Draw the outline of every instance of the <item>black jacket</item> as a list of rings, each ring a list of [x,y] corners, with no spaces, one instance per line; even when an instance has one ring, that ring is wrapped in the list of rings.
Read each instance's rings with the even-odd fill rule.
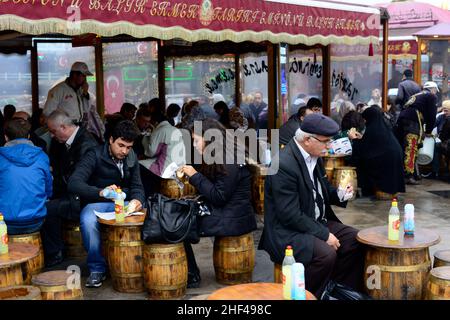
[[[189,181],[205,199],[211,211],[211,215],[202,217],[200,221],[200,236],[239,236],[251,232],[257,228],[255,216],[251,202],[251,174],[246,166],[234,165],[225,165],[226,173],[218,175],[214,181],[210,180],[201,173],[197,173],[192,176]]]
[[[295,261],[307,264],[312,259],[314,236],[326,242],[330,234],[325,224],[315,219],[315,202],[313,194],[313,183],[310,178],[304,157],[293,139],[280,151],[279,170],[275,175],[267,175],[265,182],[264,206],[265,214],[264,228],[258,248],[267,251],[271,258],[276,263],[281,264],[284,257],[286,246],[291,245],[294,251]],[[345,207],[348,202],[339,202],[336,190],[327,180],[322,161],[319,158],[313,174],[321,185],[325,207],[325,219],[340,222],[331,208],[331,204]]]
[[[53,198],[57,199],[67,195],[67,183],[71,174],[72,174],[75,169],[75,165],[79,162],[89,149],[97,146],[98,144],[93,136],[88,132],[84,128],[80,127],[69,150],[66,149],[65,143],[61,143],[54,139],[52,140],[49,152],[50,163],[52,168],[53,182]]]
[[[422,115],[422,127],[425,123],[426,127],[425,132],[430,134],[435,126],[437,110],[437,97],[429,91],[425,89],[421,92],[412,96],[405,105],[405,109],[401,111],[398,120],[398,124],[402,126],[405,132],[418,133],[413,130],[412,131],[408,128],[410,123],[416,124],[416,128],[420,128],[419,121],[416,110]]]
[[[69,192],[79,195],[84,205],[89,203],[102,202],[108,201],[98,195],[103,188],[113,184],[120,186],[127,196],[126,200],[138,199],[144,207],[145,204],[145,198],[143,186],[140,177],[139,165],[138,160],[134,152],[130,151],[128,155],[123,161],[123,167],[124,177],[122,178],[119,169],[112,159],[109,153],[109,143],[91,150],[90,149],[77,166],[68,183],[68,188]]]
[[[420,87],[416,82],[411,79],[405,79],[399,83],[397,96],[395,102],[396,105],[400,105],[401,108],[403,108],[405,104],[409,99],[412,95],[419,93],[421,91]]]
[[[279,139],[280,143],[286,145],[295,135],[295,133],[300,126],[301,122],[298,117],[297,115],[293,115],[287,122],[280,127],[279,132]]]

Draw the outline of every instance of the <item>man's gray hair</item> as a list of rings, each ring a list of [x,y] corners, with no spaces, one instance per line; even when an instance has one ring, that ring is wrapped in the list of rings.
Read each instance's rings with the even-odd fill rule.
[[[47,121],[51,121],[57,124],[58,125],[75,126],[73,119],[71,119],[67,112],[61,109],[57,109],[50,113],[51,114],[47,117]]]
[[[303,131],[299,128],[298,128],[295,133],[295,137],[294,137],[297,141],[298,142],[302,142],[307,138],[311,136],[313,136],[314,135]]]

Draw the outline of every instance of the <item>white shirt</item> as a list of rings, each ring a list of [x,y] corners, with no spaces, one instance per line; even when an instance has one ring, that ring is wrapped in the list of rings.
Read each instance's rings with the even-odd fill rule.
[[[314,176],[314,170],[318,160],[318,157],[314,157],[312,156],[304,150],[302,146],[298,143],[296,139],[294,137],[294,140],[296,143],[305,161],[311,181],[312,181],[313,185],[315,185]],[[317,202],[315,201],[315,216],[316,220],[318,219],[320,215],[320,211],[317,205]],[[319,193],[322,197],[323,200],[323,194],[321,186],[321,185],[317,180],[317,188]],[[314,199],[316,199],[316,192],[313,188],[313,193]],[[323,211],[325,214],[325,204],[324,202]]]
[[[66,144],[67,149],[70,149],[71,146],[79,129],[79,126],[76,126],[76,128],[72,134],[66,142],[65,144]]]

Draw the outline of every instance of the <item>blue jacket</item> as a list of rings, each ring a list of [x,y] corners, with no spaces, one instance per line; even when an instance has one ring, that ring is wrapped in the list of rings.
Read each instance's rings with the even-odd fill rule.
[[[43,152],[41,148],[35,147],[28,139],[16,139],[7,143],[5,147],[0,147],[0,212],[3,213],[6,224],[23,226],[22,225],[30,226],[37,223],[42,222],[46,214],[46,199],[52,195],[52,177],[50,172],[49,159],[47,155]]]

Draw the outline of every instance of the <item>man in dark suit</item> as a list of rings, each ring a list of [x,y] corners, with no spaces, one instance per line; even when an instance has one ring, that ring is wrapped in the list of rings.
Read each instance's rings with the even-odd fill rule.
[[[63,261],[63,252],[64,246],[62,238],[61,229],[62,219],[79,221],[79,215],[81,210],[79,198],[72,195],[67,192],[67,183],[70,176],[73,172],[76,165],[90,148],[97,146],[97,143],[94,137],[82,127],[77,126],[66,112],[62,110],[55,110],[49,116],[47,120],[49,131],[53,137],[50,149],[49,155],[53,178],[53,196],[51,200],[47,202],[47,215],[42,230],[43,243],[45,255],[45,262],[48,267],[58,264]]]
[[[95,212],[114,212],[114,202],[106,198],[103,192],[105,188],[116,190],[119,186],[126,196],[125,200],[131,212],[141,210],[145,200],[145,195],[140,176],[138,159],[132,149],[134,141],[140,133],[133,121],[123,120],[115,127],[107,144],[89,150],[77,166],[68,183],[69,192],[79,195],[84,207],[80,214],[80,225],[84,247],[88,253],[87,262],[90,273],[86,283],[86,287],[100,287],[105,279],[106,263],[101,251],[100,229]]]
[[[327,180],[321,157],[325,154],[330,138],[339,131],[339,127],[331,118],[315,113],[306,116],[295,136],[280,152],[279,159],[279,169],[277,173],[266,177],[265,186],[265,217],[263,233],[258,247],[268,252],[273,262],[281,264],[284,257],[285,248],[290,244],[293,248],[296,261],[305,264],[305,288],[320,298],[327,284],[330,279],[358,290],[362,290],[364,258],[364,253],[362,247],[356,240],[357,230],[341,223],[332,210],[331,205],[346,206],[346,202],[353,194],[353,190],[350,184],[346,183],[344,187],[334,188]]]

